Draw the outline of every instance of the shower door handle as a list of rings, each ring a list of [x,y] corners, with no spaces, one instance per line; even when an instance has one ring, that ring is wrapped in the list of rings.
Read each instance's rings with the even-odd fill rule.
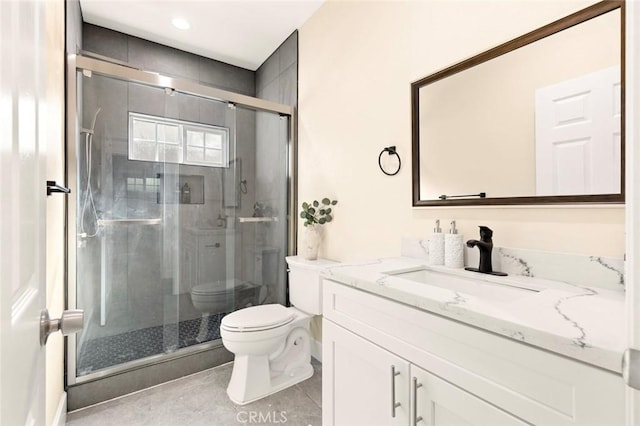
[[[40,342],[43,347],[46,343],[49,335],[57,331],[61,331],[64,337],[78,332],[83,329],[84,323],[84,311],[80,309],[70,310],[64,310],[60,319],[51,319],[48,310],[44,309],[41,314],[40,321]]]
[[[49,196],[53,193],[62,193],[67,194],[71,192],[69,188],[59,185],[54,181],[47,180],[46,183],[47,192],[47,196]]]

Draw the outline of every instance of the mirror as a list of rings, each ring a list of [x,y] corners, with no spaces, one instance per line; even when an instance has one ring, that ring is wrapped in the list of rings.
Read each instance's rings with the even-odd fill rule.
[[[412,83],[412,130],[413,206],[596,203],[624,203],[624,107],[623,6],[623,1],[603,1],[478,55]]]

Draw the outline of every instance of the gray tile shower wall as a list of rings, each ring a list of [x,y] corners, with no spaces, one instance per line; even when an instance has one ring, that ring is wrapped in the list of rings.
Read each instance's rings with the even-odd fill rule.
[[[297,76],[298,54],[298,32],[296,31],[291,34],[269,58],[256,70],[256,97],[297,107]]]
[[[255,84],[255,72],[166,46],[91,24],[84,23],[82,33],[84,50],[92,52],[125,62],[146,70],[159,72],[170,76],[194,80],[207,85],[252,96],[256,95]]]

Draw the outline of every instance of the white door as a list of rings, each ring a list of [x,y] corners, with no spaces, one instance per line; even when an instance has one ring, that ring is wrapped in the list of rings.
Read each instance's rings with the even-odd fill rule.
[[[323,426],[352,426],[405,425],[409,424],[409,413],[408,382],[409,366],[408,362],[329,321],[323,320]]]
[[[620,68],[616,66],[536,90],[535,124],[536,138],[536,195],[607,194],[620,193],[621,135],[621,109]]]
[[[2,57],[0,72],[0,425],[45,425],[45,352],[40,343],[40,315],[45,306],[45,258],[46,251],[45,238],[47,133],[51,131],[48,111],[47,94],[50,75],[47,42],[54,32],[64,31],[60,12],[62,1],[1,1],[0,2],[0,50]],[[60,122],[56,131],[61,132]]]

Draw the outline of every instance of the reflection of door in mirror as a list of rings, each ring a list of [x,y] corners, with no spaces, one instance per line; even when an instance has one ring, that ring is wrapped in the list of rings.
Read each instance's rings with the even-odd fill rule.
[[[536,195],[607,194],[620,193],[621,135],[621,107],[620,70],[618,65],[542,88],[536,90]]]
[[[622,34],[623,11],[620,2],[604,1],[412,83],[413,161],[413,201],[416,206],[440,205],[623,202],[624,112],[621,100],[624,84],[621,73],[623,65]],[[470,197],[455,198],[451,195],[486,193],[486,198]]]

